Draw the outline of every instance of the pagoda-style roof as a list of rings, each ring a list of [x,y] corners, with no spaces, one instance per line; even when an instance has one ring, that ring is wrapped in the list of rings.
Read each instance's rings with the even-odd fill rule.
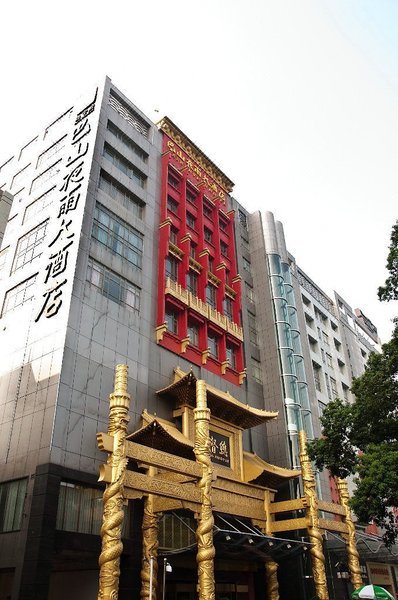
[[[266,422],[277,417],[278,413],[252,407],[239,401],[228,392],[224,392],[206,383],[207,397],[207,404],[213,416],[242,429],[248,429]],[[173,383],[157,392],[157,395],[171,397],[176,401],[177,408],[187,405],[196,408],[196,383],[197,379],[192,371],[185,373],[178,367],[175,371],[175,379]]]
[[[185,458],[195,460],[193,449],[194,443],[186,437],[171,423],[151,414],[144,410],[142,414],[142,427],[136,431],[128,435],[125,439],[139,444]]]
[[[281,484],[289,480],[297,477],[301,474],[300,470],[289,469],[273,465],[265,461],[255,454],[245,451],[243,453],[243,464],[244,482],[251,483],[267,488],[278,489]]]

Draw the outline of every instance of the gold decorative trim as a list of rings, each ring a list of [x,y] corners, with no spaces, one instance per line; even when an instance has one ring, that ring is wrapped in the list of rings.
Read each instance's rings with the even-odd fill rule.
[[[208,255],[210,255],[210,252],[208,248],[206,248],[200,252],[198,256],[201,258],[202,257]]]
[[[216,271],[223,270],[224,268],[224,271],[227,267],[226,263],[223,261],[219,263],[216,267]]]
[[[237,298],[236,297],[236,291],[227,284],[225,284],[225,293],[233,299]]]
[[[123,548],[121,533],[124,517],[124,492],[123,488],[126,474],[127,461],[125,450],[127,427],[129,420],[128,414],[130,402],[130,396],[127,390],[128,366],[124,364],[116,365],[114,391],[110,396],[110,405],[108,427],[108,435],[113,437],[113,449],[108,457],[107,466],[111,473],[111,481],[106,487],[103,497],[103,518],[101,530],[101,537],[102,547],[99,562],[100,567],[98,600],[110,600],[117,599],[118,593],[120,570],[120,558]]]
[[[206,381],[197,379],[196,386],[196,408],[194,409],[195,435],[194,451],[197,463],[202,466],[202,475],[198,485],[201,495],[201,506],[196,533],[197,545],[198,584],[199,600],[214,600],[215,596],[214,563],[215,551],[213,540],[213,533],[214,521],[212,507],[212,491],[213,469],[210,454],[210,440],[209,433],[210,411],[207,407],[206,392]]]
[[[279,600],[279,587],[278,583],[277,574],[278,564],[271,559],[267,559],[265,563],[266,578],[267,596],[267,600]]]
[[[242,276],[239,274],[237,274],[232,280],[233,284],[234,283],[242,281]]]
[[[228,367],[229,367],[229,361],[228,359],[226,360],[221,362],[221,374],[224,375],[225,375],[226,372]]]
[[[212,282],[217,288],[221,282],[221,280],[215,276],[212,272],[208,272],[208,280]]]
[[[202,269],[203,268],[201,264],[192,257],[189,257],[189,266],[194,270],[199,273],[201,273]]]
[[[188,347],[190,342],[190,338],[188,337],[186,337],[181,340],[181,353],[185,353],[187,348]]]
[[[190,241],[192,241],[192,237],[190,233],[189,232],[187,233],[181,238],[181,242]]]
[[[207,360],[210,354],[210,349],[205,349],[207,350],[203,350],[201,354],[202,358],[201,360],[202,364],[207,364]]]
[[[361,568],[360,569],[359,555],[356,544],[355,527],[353,522],[349,502],[349,495],[347,481],[342,479],[337,479],[337,486],[339,494],[340,503],[345,511],[345,516],[344,520],[347,528],[347,533],[345,537],[346,541],[347,554],[348,558],[348,565],[353,586],[355,590],[362,585]]]
[[[159,224],[159,229],[160,229],[168,225],[172,225],[172,221],[170,217],[167,217],[163,222]]]
[[[189,156],[216,182],[227,192],[231,192],[234,186],[233,182],[192,142],[167,116],[157,123],[158,128],[165,132],[171,139],[183,149],[185,153]]]
[[[159,342],[163,340],[164,334],[166,330],[167,332],[167,325],[165,322],[164,324],[157,326],[155,330],[156,332],[156,343],[159,344]]]
[[[316,493],[316,485],[311,463],[307,450],[307,437],[305,431],[301,430],[298,435],[299,441],[299,455],[301,467],[304,495],[306,503],[307,527],[309,539],[311,543],[310,552],[312,559],[312,568],[316,593],[320,600],[329,600],[326,578],[325,565],[325,559],[323,551],[323,540],[319,522],[318,505],[318,501]]]
[[[144,500],[144,508],[142,526],[142,555],[141,578],[141,587],[140,596],[141,600],[156,600],[157,596],[158,562],[158,548],[159,544],[158,539],[159,517],[154,510],[154,495],[148,495]],[[149,476],[154,476],[157,470],[150,466],[148,473]],[[151,569],[151,561],[152,563],[152,589],[150,589]]]
[[[169,242],[169,252],[174,255],[177,259],[181,260],[183,257],[185,253],[180,248],[170,241]]]

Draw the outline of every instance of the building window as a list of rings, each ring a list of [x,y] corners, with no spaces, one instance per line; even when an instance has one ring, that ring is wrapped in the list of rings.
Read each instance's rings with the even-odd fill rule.
[[[142,188],[144,188],[146,182],[147,176],[138,169],[124,157],[117,152],[116,150],[106,143],[105,143],[104,147],[103,152],[104,157],[109,161],[124,174]]]
[[[231,322],[233,319],[233,300],[227,296],[224,299],[223,304],[224,314]]]
[[[250,341],[253,345],[258,346],[258,338],[257,325],[255,315],[251,314],[253,313],[248,312],[249,332],[249,337]]]
[[[216,307],[216,289],[213,285],[209,284],[206,287],[206,301],[211,307],[215,309]]]
[[[342,385],[343,395],[345,400],[348,401],[349,399],[349,387],[347,386],[343,383]]]
[[[251,264],[249,260],[248,260],[244,257],[242,257],[243,265],[243,269],[250,274],[251,274]]]
[[[204,202],[203,207],[203,213],[207,218],[212,219],[213,215],[213,210],[211,206],[208,203]]]
[[[167,256],[165,260],[165,275],[173,281],[177,281],[178,277],[178,262],[176,258],[172,256]]]
[[[40,154],[37,160],[36,168],[42,167],[51,159],[55,156],[65,147],[67,134],[65,135],[53,144],[46,150]]]
[[[140,133],[147,139],[149,135],[150,128],[149,124],[136,112],[125,102],[112,90],[111,90],[109,98],[109,105],[123,118],[135,129]]]
[[[14,272],[32,262],[42,254],[42,245],[45,239],[48,220],[47,220],[36,227],[21,237],[18,241],[13,264],[11,272]]]
[[[333,368],[332,357],[329,353],[326,353],[326,363],[328,367]]]
[[[181,179],[180,179],[179,175],[169,168],[168,175],[168,184],[176,190],[179,191],[179,188]]]
[[[187,334],[189,341],[191,345],[197,348],[199,347],[199,328],[198,324],[190,319],[188,321]]]
[[[72,114],[73,108],[70,108],[69,110],[64,113],[46,128],[44,135],[44,140],[46,137],[50,132],[52,136],[62,128],[65,127],[65,126],[67,122],[70,118]]]
[[[178,334],[178,315],[177,311],[173,308],[169,306],[166,306],[166,308],[165,319],[168,331],[176,335]]]
[[[120,256],[138,268],[142,268],[143,244],[143,235],[125,222],[102,206],[97,204],[95,208],[92,237],[109,249],[112,253]]]
[[[143,215],[143,211],[145,204],[143,201],[105,172],[106,171],[101,170],[99,184],[99,188],[127,209],[134,215],[142,220]]]
[[[323,340],[324,344],[328,346],[330,345],[329,340],[329,336],[324,332],[322,332]]]
[[[172,226],[170,230],[170,241],[172,244],[177,245],[177,241],[178,231],[175,227]]]
[[[211,256],[209,256],[208,259],[208,268],[209,272],[214,273],[214,258]]]
[[[28,173],[28,169],[31,165],[29,164],[26,166],[17,173],[13,177],[11,185],[11,189],[17,190],[20,188],[24,181]]]
[[[331,390],[333,399],[334,398],[337,398],[338,394],[337,387],[337,382],[334,378],[330,377]]]
[[[27,485],[27,478],[8,482],[0,483],[0,533],[16,531],[21,529],[24,504],[26,495]]]
[[[220,247],[221,253],[223,256],[228,257],[228,248],[227,244],[221,241],[220,243]]]
[[[190,249],[190,257],[194,259],[196,259],[197,251],[197,247],[195,243],[191,242]]]
[[[33,148],[34,148],[33,144],[35,144],[37,142],[38,138],[38,136],[37,136],[34,138],[23,147],[22,148],[20,152],[18,160],[21,161],[22,157],[23,157],[27,154],[31,154]]]
[[[46,208],[53,203],[55,196],[56,186],[53,187],[40,196],[30,204],[26,207],[23,220],[24,223],[41,212]]]
[[[325,372],[325,377],[327,393],[329,399],[332,400],[331,388],[330,385],[329,377]]]
[[[60,172],[60,166],[59,164],[62,159],[59,160],[38,176],[33,180],[31,187],[30,193],[33,193],[54,177]]]
[[[228,223],[221,218],[219,220],[219,227],[221,231],[226,232],[227,232],[228,227]]]
[[[262,383],[262,375],[261,366],[260,362],[252,357],[251,358],[252,376],[258,383]]]
[[[186,194],[186,198],[190,203],[195,204],[197,197],[197,193],[191,188],[187,187]]]
[[[251,286],[246,282],[245,286],[246,292],[246,296],[248,300],[254,303],[255,301],[255,296],[253,287]]]
[[[218,359],[219,353],[219,340],[217,334],[209,330],[208,335],[208,347],[210,351],[210,355],[214,358]]]
[[[1,273],[5,266],[8,254],[10,250],[10,246],[7,247],[0,251],[0,273]]]
[[[206,227],[204,229],[204,239],[208,242],[212,243],[213,235],[211,230]]]
[[[146,162],[148,158],[148,154],[137,144],[128,136],[117,127],[113,122],[108,120],[107,128],[124,146],[135,154],[139,158],[144,162]]]
[[[35,295],[35,285],[37,274],[36,274],[22,282],[13,288],[6,292],[3,305],[2,314],[2,318],[8,313],[32,300]]]
[[[178,202],[173,199],[170,195],[168,195],[167,200],[167,207],[172,213],[177,214],[178,210]]]
[[[186,222],[188,226],[192,229],[195,229],[196,220],[194,216],[191,213],[187,212],[186,217]]]
[[[321,367],[317,365],[317,364],[313,362],[312,365],[313,366],[314,380],[316,390],[320,391],[321,392],[322,391],[320,373],[321,375]]]
[[[229,367],[233,369],[236,369],[236,350],[234,346],[230,344],[227,343],[226,350],[226,357],[229,363]]]
[[[241,242],[243,250],[250,254],[250,249],[249,242],[245,237],[241,236]]]
[[[247,218],[245,213],[243,213],[239,208],[238,211],[238,219],[241,226],[245,229],[247,229]]]
[[[106,297],[120,304],[128,307],[138,312],[140,309],[140,288],[108,269],[103,265],[90,258],[88,263],[87,280],[98,289]]]
[[[198,274],[194,271],[190,270],[187,275],[187,285],[188,289],[193,295],[197,296],[198,294]]]
[[[102,515],[103,503],[102,498],[103,494],[101,490],[71,483],[61,482],[60,486],[56,524],[56,528],[60,530],[92,534],[98,535],[102,524]]]

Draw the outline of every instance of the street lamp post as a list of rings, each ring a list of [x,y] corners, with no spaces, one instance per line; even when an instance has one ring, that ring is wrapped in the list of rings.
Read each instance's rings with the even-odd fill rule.
[[[162,600],[165,600],[165,592],[166,576],[166,572],[172,572],[172,566],[168,563],[167,558],[164,557],[163,562],[163,579],[162,596]]]

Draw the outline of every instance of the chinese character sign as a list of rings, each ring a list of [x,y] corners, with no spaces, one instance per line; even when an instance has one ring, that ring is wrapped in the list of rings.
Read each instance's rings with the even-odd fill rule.
[[[98,88],[93,99],[76,114],[63,161],[63,168],[62,179],[57,187],[58,199],[56,211],[50,220],[53,233],[49,239],[46,256],[46,263],[42,274],[41,274],[44,292],[41,296],[40,306],[35,319],[36,324],[43,318],[49,319],[57,315],[64,303],[64,292],[69,280],[72,285],[77,254],[90,169],[90,164],[95,138],[94,125]]]
[[[228,436],[225,436],[214,431],[210,431],[210,446],[211,458],[212,462],[225,466],[230,467],[230,440]]]

